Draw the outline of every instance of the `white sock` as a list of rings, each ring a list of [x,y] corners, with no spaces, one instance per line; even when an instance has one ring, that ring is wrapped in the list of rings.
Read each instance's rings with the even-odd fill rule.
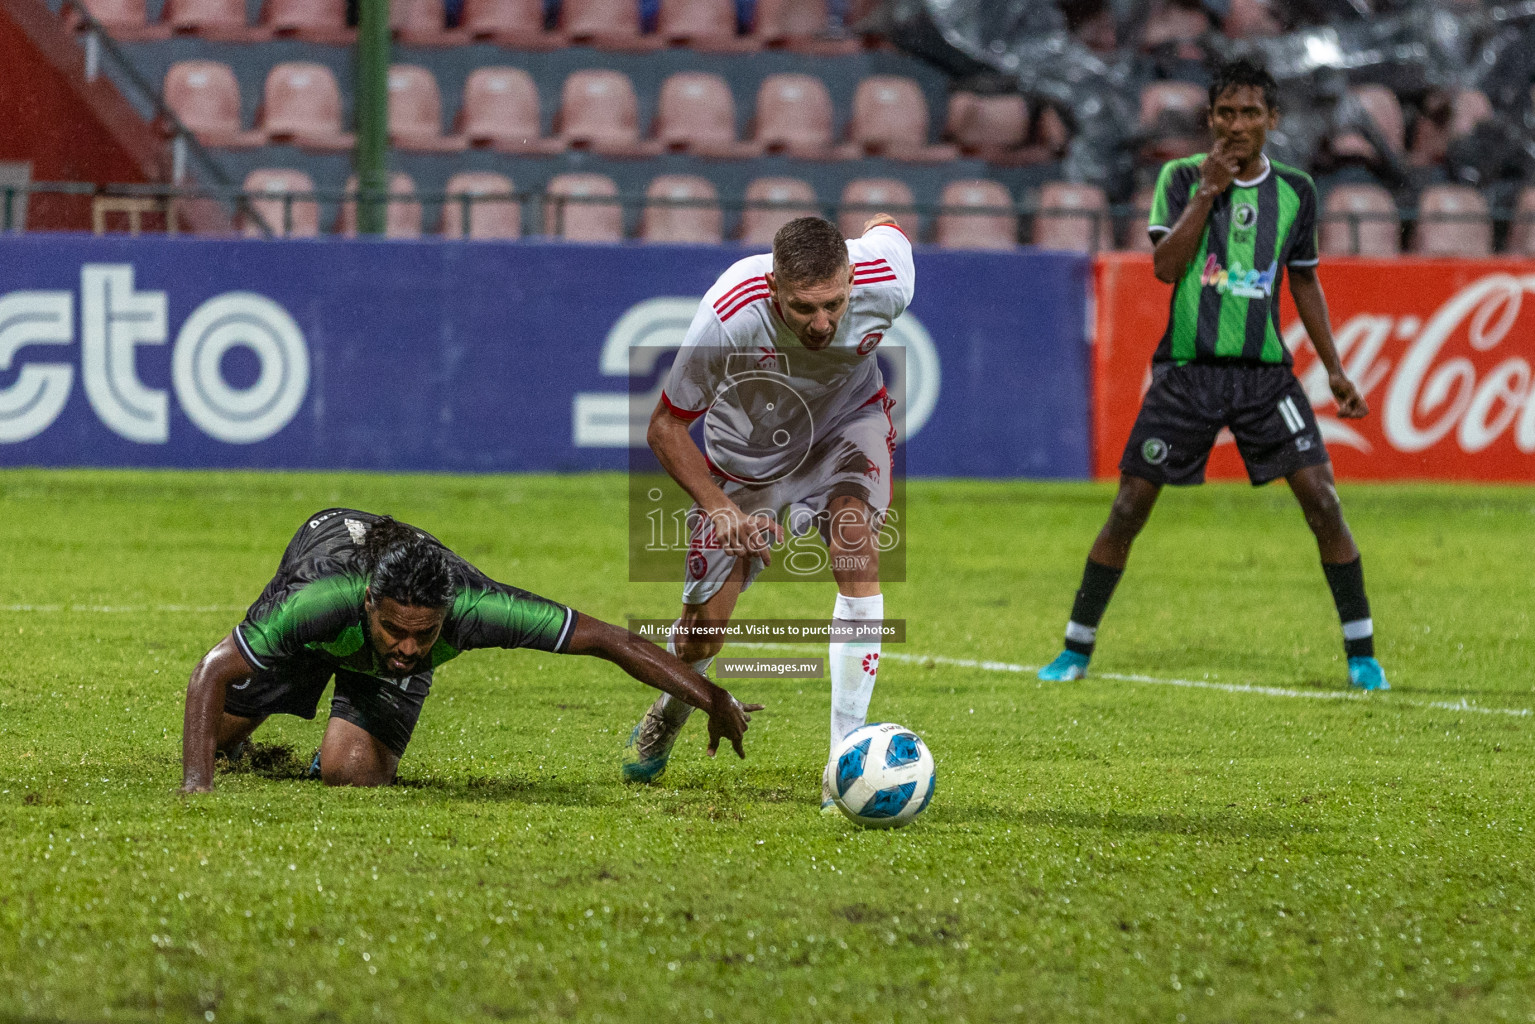
[[[663,692],[660,698],[661,713],[671,724],[680,724],[686,721],[687,717],[695,710],[692,706]],[[701,674],[706,675],[714,660],[712,656],[692,663],[693,668]],[[676,657],[677,653],[674,641],[670,634],[665,649]]]
[[[830,742],[833,751],[845,736],[866,723],[867,711],[876,681],[881,645],[877,640],[829,642],[828,653],[832,689],[830,727]],[[856,598],[838,594],[832,620],[839,626],[881,621],[884,616],[883,595]]]

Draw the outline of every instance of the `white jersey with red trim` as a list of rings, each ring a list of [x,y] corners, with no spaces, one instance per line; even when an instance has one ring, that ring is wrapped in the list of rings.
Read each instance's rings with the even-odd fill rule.
[[[664,386],[662,400],[674,414],[689,421],[705,414],[704,451],[715,471],[734,480],[760,482],[780,478],[800,466],[847,417],[883,395],[883,380],[874,351],[913,298],[915,279],[911,245],[900,228],[882,225],[847,243],[854,276],[849,305],[831,342],[823,349],[807,350],[785,323],[767,287],[765,275],[772,269],[772,254],[752,256],[733,264],[706,293]]]

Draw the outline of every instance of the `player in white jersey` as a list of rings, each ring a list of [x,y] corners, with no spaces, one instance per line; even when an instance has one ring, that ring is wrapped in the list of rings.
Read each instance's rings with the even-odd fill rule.
[[[826,543],[838,589],[828,654],[832,689],[830,746],[864,723],[879,665],[879,624],[884,619],[876,541],[891,500],[895,429],[875,350],[915,293],[911,244],[892,218],[882,214],[870,219],[860,239],[845,240],[835,225],[814,216],[790,221],[774,236],[773,253],[745,258],[728,269],[707,293],[690,327],[650,422],[647,440],[664,468],[696,501],[681,614],[667,648],[705,674],[724,642],[709,630],[728,624],[739,596],[771,561],[771,545],[783,539],[783,517],[797,534],[816,527]],[[662,698],[655,702],[631,735],[625,778],[650,782],[661,774],[691,707]],[[704,417],[702,449],[689,434],[689,424]],[[823,775],[823,810],[830,808],[830,792]]]

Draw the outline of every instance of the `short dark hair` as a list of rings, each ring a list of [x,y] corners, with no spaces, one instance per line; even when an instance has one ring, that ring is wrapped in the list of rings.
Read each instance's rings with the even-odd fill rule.
[[[370,526],[364,539],[359,558],[361,566],[369,577],[369,592],[375,603],[385,597],[411,607],[449,608],[453,604],[456,593],[456,577],[446,549],[432,539],[386,515]]]
[[[773,243],[773,268],[776,276],[787,281],[804,284],[819,284],[845,273],[849,263],[847,246],[841,231],[836,225],[822,218],[811,216],[794,219],[782,226],[775,235]]]
[[[1261,89],[1265,105],[1271,110],[1278,110],[1278,84],[1267,69],[1252,59],[1246,57],[1218,64],[1213,68],[1209,92],[1210,107],[1214,107],[1217,100],[1227,89],[1250,86]]]

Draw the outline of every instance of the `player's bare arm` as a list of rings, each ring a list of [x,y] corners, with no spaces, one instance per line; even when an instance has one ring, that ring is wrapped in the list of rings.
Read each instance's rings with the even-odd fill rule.
[[[1153,269],[1158,280],[1170,284],[1176,283],[1197,252],[1212,208],[1216,200],[1230,185],[1241,168],[1241,161],[1225,138],[1219,138],[1201,164],[1201,182],[1170,231],[1157,242],[1153,254]]]
[[[1367,403],[1354,384],[1343,371],[1331,330],[1325,297],[1315,267],[1294,266],[1289,269],[1290,290],[1297,306],[1297,310],[1321,362],[1327,371],[1330,388],[1338,404],[1338,415],[1342,418],[1361,418],[1369,414]]]
[[[614,663],[637,679],[705,712],[709,717],[709,755],[714,757],[721,738],[728,739],[739,757],[745,757],[741,739],[748,728],[751,712],[762,710],[762,704],[743,704],[726,690],[716,685],[676,657],[629,631],[581,614],[570,640],[568,653],[593,655]]]
[[[647,442],[665,470],[694,500],[713,525],[716,536],[725,552],[736,557],[757,556],[767,565],[771,565],[771,545],[783,541],[782,528],[769,517],[761,515],[747,516],[716,484],[701,450],[688,431],[688,423],[670,411],[662,400],[653,411],[647,433]]]
[[[191,674],[187,690],[183,736],[183,777],[182,792],[209,792],[213,789],[214,762],[224,710],[226,686],[255,672],[230,634],[223,638],[200,661]]]

